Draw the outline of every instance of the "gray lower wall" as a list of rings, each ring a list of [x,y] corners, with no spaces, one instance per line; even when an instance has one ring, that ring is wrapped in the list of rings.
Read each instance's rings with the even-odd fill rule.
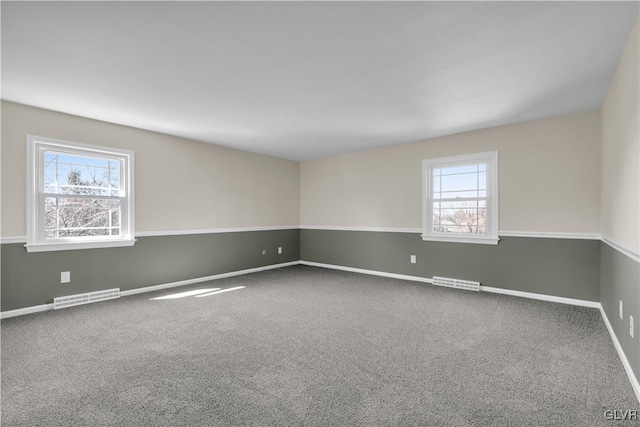
[[[601,275],[600,286],[601,302],[604,310],[635,374],[636,378],[640,381],[640,263],[634,260],[605,243],[601,241]],[[634,317],[634,339],[629,334],[629,315]],[[618,308],[620,299],[623,301],[624,318],[620,320]]]
[[[217,274],[264,266],[299,260],[300,229],[149,237],[139,237],[134,247],[27,253],[23,244],[4,244],[1,248],[1,311],[5,311],[51,303],[55,297],[112,288],[126,290],[209,276]],[[60,284],[61,271],[71,271],[71,283]],[[277,255],[277,246],[283,246],[283,254]],[[267,255],[262,255],[262,249],[267,249]]]
[[[313,230],[303,229],[301,235],[300,260],[429,278],[439,276],[478,281],[487,286],[599,302],[600,298],[600,242],[595,240],[534,238],[522,237],[503,237],[497,245],[432,242],[423,241],[419,234],[407,233],[355,231]],[[409,258],[413,254],[417,256],[417,264],[411,264]]]

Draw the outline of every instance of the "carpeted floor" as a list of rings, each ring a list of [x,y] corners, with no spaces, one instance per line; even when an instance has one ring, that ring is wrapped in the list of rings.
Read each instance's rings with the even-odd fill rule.
[[[2,426],[132,426],[323,425],[471,425],[590,426],[637,425],[631,421],[606,421],[605,410],[640,409],[598,310],[507,296],[439,288],[425,284],[302,266],[296,266],[71,308],[2,320]],[[150,298],[197,289],[239,287],[246,288],[204,297],[156,300]]]

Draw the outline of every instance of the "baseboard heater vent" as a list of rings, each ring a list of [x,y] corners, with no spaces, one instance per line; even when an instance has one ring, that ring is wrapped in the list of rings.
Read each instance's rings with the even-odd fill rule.
[[[120,297],[120,289],[118,288],[111,289],[80,294],[72,295],[54,298],[54,309],[59,309],[79,305],[85,304],[118,298]]]
[[[439,277],[433,276],[433,284],[438,286],[442,286],[460,289],[476,291],[480,291],[480,283],[478,282],[449,278]]]

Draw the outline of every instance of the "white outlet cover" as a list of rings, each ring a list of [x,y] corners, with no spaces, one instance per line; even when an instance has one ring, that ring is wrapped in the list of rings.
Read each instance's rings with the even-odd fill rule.
[[[622,300],[619,300],[619,313],[620,319],[623,319],[623,304]]]
[[[66,272],[61,272],[60,283],[69,283],[70,281],[70,272],[68,271]]]
[[[278,247],[278,254],[282,254],[283,250],[282,252],[282,247]]]
[[[416,263],[416,255],[411,255],[410,258],[410,262],[414,264]]]
[[[634,323],[633,316],[630,315],[629,317],[630,319],[629,332],[631,337],[633,338],[634,336]]]

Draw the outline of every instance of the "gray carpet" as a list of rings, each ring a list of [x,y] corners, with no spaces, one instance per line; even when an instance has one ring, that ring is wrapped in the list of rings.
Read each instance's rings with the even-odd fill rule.
[[[344,425],[532,425],[598,426],[637,425],[629,421],[606,421],[604,410],[640,409],[598,310],[506,296],[440,288],[425,284],[302,266],[297,266],[70,308],[2,320],[2,426],[57,426]],[[237,286],[247,288],[200,298],[153,300],[149,298],[195,289]]]

